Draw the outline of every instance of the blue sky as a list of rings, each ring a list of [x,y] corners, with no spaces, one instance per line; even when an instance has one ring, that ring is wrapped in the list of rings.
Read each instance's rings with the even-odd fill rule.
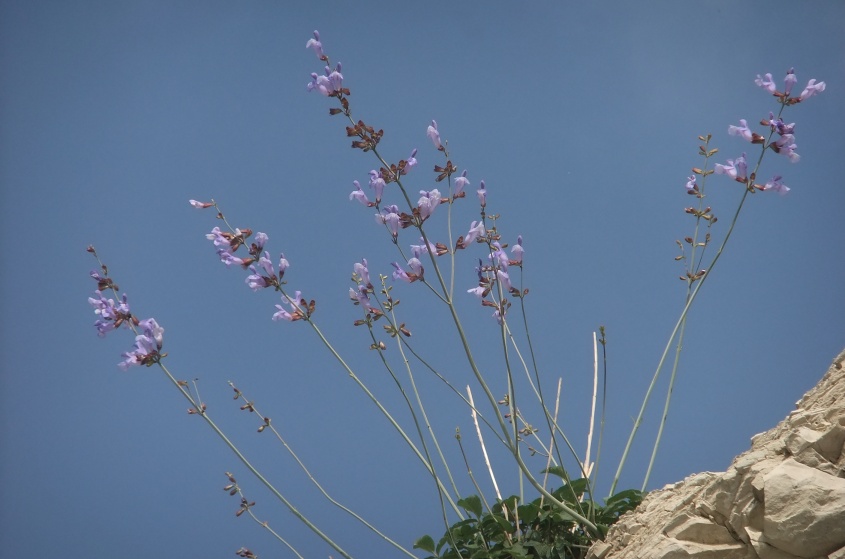
[[[354,179],[364,183],[376,160],[349,147],[340,116],[328,116],[329,100],[304,90],[310,74],[322,68],[305,43],[317,28],[333,61],[341,60],[355,116],[385,131],[381,153],[394,162],[419,147],[419,166],[408,178],[412,192],[434,188],[432,165],[442,163],[424,133],[434,117],[459,169],[467,169],[473,190],[485,179],[489,206],[507,242],[524,236],[529,320],[548,391],[563,377],[561,422],[582,450],[589,403],[592,331],[605,324],[609,340],[609,413],[601,473],[613,472],[639,403],[684,299],[675,241],[691,233],[684,182],[699,159],[697,135],[711,132],[718,162],[756,149],[726,131],[742,117],[755,124],[777,105],[752,79],[771,71],[778,83],[794,65],[801,89],[811,77],[827,82],[825,93],[788,109],[802,159],[797,166],[772,153],[765,157],[760,179],[782,174],[790,195],[758,194],[748,200],[729,244],[691,314],[669,422],[650,486],[655,488],[702,470],[723,470],[754,434],[772,427],[821,376],[845,339],[843,140],[840,129],[845,83],[845,4],[831,1],[798,7],[793,2],[507,3],[75,2],[8,2],[0,4],[0,222],[7,245],[2,275],[2,499],[0,545],[9,556],[62,557],[230,556],[243,545],[264,556],[286,557],[285,551],[236,512],[238,501],[221,490],[231,469],[258,506],[256,512],[311,558],[331,553],[255,483],[155,368],[120,371],[115,365],[133,342],[128,331],[97,339],[87,298],[96,287],[87,274],[95,265],[84,247],[94,244],[140,317],[154,316],[164,327],[168,365],[177,377],[197,381],[211,413],[289,496],[355,556],[390,556],[391,550],[322,502],[288,457],[231,398],[230,379],[255,400],[331,492],[407,546],[423,533],[442,534],[436,495],[418,464],[304,324],[271,322],[277,297],[247,290],[240,271],[221,266],[204,234],[219,222],[187,205],[187,199],[217,199],[234,225],[268,233],[270,253],[284,252],[292,265],[284,279],[318,303],[316,320],[383,401],[404,419],[397,393],[371,352],[347,295],[352,264],[366,256],[373,274],[389,272],[397,254],[366,208],[347,200]],[[418,284],[395,286],[415,343],[460,386],[470,377],[445,313]],[[421,386],[461,487],[471,491],[452,439],[459,426],[481,484],[489,490],[466,408],[420,369]],[[497,325],[469,294],[457,304],[480,362],[503,394]],[[720,219],[712,234],[721,241],[742,188],[722,176],[708,181],[708,202]],[[620,486],[640,485],[666,383],[662,383]],[[470,196],[455,211],[455,235],[465,234],[478,209]],[[473,287],[475,254],[458,259],[457,290]],[[513,468],[502,461],[500,482],[515,493]],[[429,223],[445,237],[443,207]],[[418,239],[403,233],[404,247]]]

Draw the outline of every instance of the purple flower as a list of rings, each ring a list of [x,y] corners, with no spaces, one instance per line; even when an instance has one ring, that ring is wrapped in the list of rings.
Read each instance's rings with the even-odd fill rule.
[[[402,268],[397,262],[393,262],[392,265],[396,270],[391,274],[395,282],[400,280],[410,283],[412,281],[409,275]]]
[[[124,361],[118,363],[118,367],[125,371],[132,366],[138,366],[151,363],[150,358],[157,355],[157,345],[154,339],[147,335],[143,334],[136,337],[133,351],[123,353]]]
[[[772,80],[772,74],[767,72],[763,78],[758,74],[755,80],[755,84],[762,87],[768,91],[773,94],[776,92],[776,86]]]
[[[464,188],[470,185],[470,181],[466,178],[467,170],[464,170],[461,175],[455,179],[454,186],[454,196],[459,196],[463,192]]]
[[[740,157],[735,160],[728,160],[726,165],[717,164],[713,167],[716,174],[724,174],[740,182],[746,182],[747,164],[745,157],[745,152]]]
[[[254,291],[258,291],[260,289],[268,287],[269,284],[266,281],[261,275],[257,273],[254,266],[250,266],[250,269],[256,273],[250,275],[245,279],[245,283],[247,283],[248,287]]]
[[[441,194],[437,188],[430,191],[420,191],[421,197],[418,201],[418,206],[420,213],[420,217],[424,220],[431,216],[435,209],[439,204],[441,200]]]
[[[368,268],[368,264],[366,259],[362,259],[362,263],[355,263],[353,267],[353,273],[358,276],[361,280],[361,284],[367,287],[373,286],[372,285],[369,274]]]
[[[369,185],[374,191],[375,199],[377,204],[381,202],[382,197],[385,186],[386,188],[386,183],[381,175],[380,171],[372,170],[369,173],[370,177],[369,181]]]
[[[340,62],[338,62],[334,70],[328,73],[328,78],[332,92],[338,91],[342,89],[343,76],[341,73],[342,66]],[[329,68],[326,66],[326,72],[329,72]]]
[[[418,258],[414,257],[408,260],[408,266],[419,279],[422,279],[424,275],[424,269],[421,262]]]
[[[435,120],[432,120],[430,126],[428,126],[426,134],[430,138],[434,145],[438,150],[443,150],[437,124]]]
[[[800,159],[800,155],[795,152],[797,146],[794,142],[794,135],[790,134],[785,134],[772,144],[772,147],[776,153],[786,156],[791,163],[797,163]]]
[[[694,194],[696,190],[697,185],[696,184],[696,179],[695,175],[688,176],[688,180],[686,184],[686,189],[689,194]]]
[[[259,252],[264,248],[264,246],[269,239],[268,235],[262,232],[258,232],[254,238],[254,242]]]
[[[400,222],[400,218],[398,214],[398,207],[394,205],[390,205],[382,209],[383,214],[375,214],[376,221],[386,225],[391,233],[394,239],[398,237],[398,231]]]
[[[520,234],[517,239],[517,244],[512,247],[511,250],[512,256],[513,254],[512,262],[517,263],[522,263],[524,253],[523,240]]]
[[[794,68],[790,68],[788,71],[786,76],[784,80],[784,94],[788,97],[794,85],[797,82],[797,78],[794,73]]]
[[[482,208],[486,207],[486,193],[485,184],[484,180],[480,180],[480,188],[477,192],[478,199]]]
[[[243,259],[235,256],[227,249],[221,249],[223,248],[217,250],[217,253],[223,263],[228,267],[229,267],[233,264],[244,266],[245,263]]]
[[[751,130],[747,127],[747,121],[744,119],[739,119],[740,126],[730,125],[728,129],[729,135],[735,135],[740,136],[747,141],[751,142],[753,138]]]
[[[331,91],[330,90],[331,85],[327,76],[320,76],[315,73],[311,73],[312,81],[305,85],[307,92],[316,91],[325,96],[329,95]]]
[[[359,201],[362,204],[368,207],[374,206],[374,203],[370,202],[365,193],[362,189],[359,182],[354,179],[353,183],[357,190],[352,191],[349,196],[350,201],[354,199]]]
[[[278,266],[279,268],[279,280],[283,277],[286,270],[290,265],[289,261],[287,261],[283,253],[280,253],[280,258]]]
[[[803,101],[811,97],[816,94],[820,93],[825,90],[826,85],[825,82],[819,82],[817,83],[815,79],[811,79],[805,88],[802,92],[799,97],[800,100]]]
[[[318,31],[316,29],[313,33],[314,37],[307,42],[306,48],[312,48],[317,56],[320,60],[324,60],[327,58],[323,51]]]
[[[245,279],[245,283],[254,291],[271,286],[271,281],[276,282],[275,272],[269,257],[269,253],[265,252],[259,259],[258,264],[263,270],[266,276],[260,274],[255,265],[248,266],[253,273]]]
[[[286,310],[280,305],[275,305],[277,312],[272,316],[272,320],[276,321],[281,320],[290,321],[290,322],[302,319],[304,316],[303,312],[298,305],[302,299],[300,291],[296,291],[293,298],[292,298],[285,294],[282,295],[282,301],[288,304],[290,308],[290,312]]]
[[[503,270],[507,270],[508,264],[508,258],[505,252],[498,241],[491,243],[495,251],[487,257],[490,259],[493,266],[496,266]]]
[[[407,160],[405,165],[401,172],[402,175],[406,175],[412,168],[418,164],[417,160],[415,157],[417,150],[415,147],[412,151],[408,159]]]
[[[106,333],[120,327],[126,320],[131,318],[130,308],[129,307],[126,294],[123,295],[119,304],[112,299],[106,299],[100,290],[95,291],[96,298],[91,297],[87,300],[94,308],[94,313],[100,317],[94,323],[100,337],[104,337]],[[96,273],[97,272],[92,272],[92,276]]]
[[[419,258],[422,254],[427,253],[434,254],[438,254],[437,246],[429,241],[427,245],[425,244],[425,240],[422,236],[419,241],[423,244],[417,245],[410,245],[411,250],[414,257]]]
[[[503,292],[506,293],[510,292],[512,288],[508,273],[502,270],[497,270],[496,273],[497,279],[501,286]]]
[[[477,296],[479,299],[483,298],[484,294],[485,294],[486,288],[482,286],[480,286],[467,290],[467,292]]]
[[[161,349],[163,345],[163,336],[164,330],[153,317],[139,322],[139,326],[144,334],[147,337],[155,342],[157,350]]]
[[[481,236],[483,236],[486,232],[483,222],[479,221],[472,221],[470,228],[466,236],[461,240],[459,238],[459,241],[461,248],[465,248]]]
[[[760,189],[766,191],[773,191],[777,192],[782,195],[787,194],[791,189],[785,185],[781,181],[782,176],[775,176]]]
[[[794,133],[795,123],[785,124],[781,118],[775,119],[773,113],[770,112],[769,117],[770,117],[768,123],[772,131],[776,131],[776,132],[781,135]]]
[[[212,241],[215,246],[230,246],[230,241],[222,232],[219,227],[214,227],[210,233],[206,234],[206,238]]]
[[[357,302],[360,305],[367,311],[371,308],[371,303],[368,294],[366,285],[359,285],[357,289],[349,288],[349,293],[350,299]]]

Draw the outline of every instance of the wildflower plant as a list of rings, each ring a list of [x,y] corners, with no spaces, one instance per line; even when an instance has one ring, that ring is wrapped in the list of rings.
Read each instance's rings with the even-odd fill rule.
[[[350,326],[365,339],[373,367],[382,370],[400,395],[404,410],[390,409],[371,387],[375,374],[357,372],[321,327],[319,296],[298,283],[294,266],[261,230],[233,226],[217,200],[188,201],[196,209],[210,211],[219,222],[206,236],[222,265],[241,272],[247,289],[273,296],[266,313],[271,321],[297,323],[278,327],[307,328],[397,434],[420,465],[441,505],[441,515],[420,528],[420,537],[414,542],[398,542],[335,496],[316,477],[269,416],[258,411],[265,406],[230,382],[239,409],[258,418],[258,433],[271,433],[330,505],[343,511],[395,549],[399,557],[582,557],[621,515],[637,506],[644,495],[666,423],[690,309],[727,246],[747,199],[759,192],[789,193],[781,175],[758,180],[766,154],[779,155],[797,164],[796,124],[783,121],[784,111],[824,91],[825,84],[812,79],[797,97],[792,94],[797,78],[790,69],[780,90],[769,73],[754,82],[776,97],[777,109],[761,119],[756,131],[743,119],[727,128],[728,134],[750,144],[742,154],[718,164],[710,133],[699,137],[702,162],[682,184],[691,202],[683,211],[690,216],[690,231],[677,241],[684,293],[682,309],[655,370],[605,498],[598,495],[599,469],[606,412],[607,336],[603,326],[594,337],[593,395],[585,454],[571,442],[572,429],[560,421],[561,380],[554,395],[544,392],[546,373],[539,367],[527,316],[530,298],[521,273],[531,262],[532,247],[520,234],[503,230],[494,209],[498,192],[461,166],[436,120],[420,128],[429,149],[408,148],[404,159],[390,160],[382,146],[385,132],[355,114],[340,62],[333,63],[316,30],[306,44],[324,67],[307,81],[305,90],[330,101],[329,114],[339,119],[352,148],[369,158],[372,168],[352,181],[348,199],[360,211],[360,220],[383,231],[384,248],[349,263],[348,301],[355,310]],[[99,264],[91,274],[98,287],[89,301],[96,315],[95,327],[100,337],[125,328],[135,335],[134,347],[123,354],[119,368],[158,367],[189,403],[188,413],[200,417],[234,453],[242,468],[250,473],[304,525],[341,557],[353,557],[331,529],[305,513],[285,495],[284,486],[270,481],[270,474],[259,470],[215,421],[192,383],[179,379],[166,367],[164,329],[154,318],[138,319],[93,247],[88,248]],[[473,386],[459,387],[454,375],[434,365],[432,348],[415,344],[413,314],[405,314],[400,296],[425,298],[430,306],[444,309],[453,342],[465,357],[459,366],[470,372]],[[617,491],[617,485],[652,395],[671,354],[672,364],[661,419],[641,488]],[[467,422],[452,433],[438,433],[431,418],[438,413],[418,387],[423,377],[443,384],[466,413]],[[721,175],[741,185],[739,201],[723,232],[714,226],[720,221],[707,199],[713,175]],[[257,517],[255,497],[246,494],[230,470],[224,490],[239,501],[235,515],[248,517],[270,533],[295,556],[304,557],[270,522]],[[494,493],[484,492],[471,464],[481,456]],[[487,332],[485,348],[474,345],[464,320]],[[515,473],[519,495],[502,495],[499,480]],[[459,301],[475,301],[481,316],[462,317]],[[489,447],[505,450],[507,465],[490,461]],[[491,368],[476,358],[479,353],[498,355],[499,365]],[[463,462],[455,464],[448,447],[456,446]],[[259,556],[244,546],[235,552],[240,557]],[[474,281],[462,285],[463,272],[472,270]]]

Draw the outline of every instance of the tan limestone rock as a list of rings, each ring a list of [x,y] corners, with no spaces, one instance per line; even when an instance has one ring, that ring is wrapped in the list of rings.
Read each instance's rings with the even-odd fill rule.
[[[797,408],[772,430],[753,436],[750,450],[737,457],[726,472],[697,474],[649,494],[637,510],[627,514],[611,529],[605,541],[597,543],[589,552],[588,559],[845,559],[845,354],[843,350],[818,384],[796,403]]]

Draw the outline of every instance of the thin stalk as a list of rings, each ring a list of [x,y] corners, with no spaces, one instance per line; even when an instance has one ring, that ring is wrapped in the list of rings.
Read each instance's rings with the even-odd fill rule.
[[[657,366],[657,368],[648,388],[639,412],[636,418],[610,489],[609,496],[613,495],[632,444],[635,435],[641,425],[645,410],[673,341],[685,319],[693,302],[707,279],[712,273],[714,266],[718,261],[730,237],[736,223],[737,219],[749,192],[746,187],[725,237],[707,271],[701,278],[686,303],[676,324],[671,333]]]
[[[589,428],[587,438],[587,444],[585,458],[584,462],[585,478],[589,479],[593,466],[590,461],[591,449],[594,431],[596,404],[597,400],[598,380],[598,363],[597,340],[596,333],[593,331],[593,355],[594,359],[593,368],[593,386],[592,399]]]
[[[392,545],[409,557],[417,558],[415,555],[390,538],[354,511],[333,498],[317,480],[277,429],[273,423],[267,422],[264,424],[276,437],[314,485],[330,503],[342,510],[354,518],[384,540]],[[260,417],[265,417],[257,408],[252,401],[249,401],[245,394],[238,390],[244,399],[249,402],[250,409]],[[234,387],[233,383],[229,382],[230,386]],[[247,511],[252,514],[251,510]]]
[[[604,429],[605,425],[606,407],[607,383],[607,366],[606,343],[606,336],[604,326],[600,326],[601,337],[599,341],[602,345],[603,363],[602,398],[602,407],[599,432],[599,437],[596,455],[595,466],[592,472],[593,480],[598,480],[598,471],[600,463]],[[591,493],[592,500],[595,500],[593,494]]]
[[[463,518],[462,514],[450,495],[437,476],[430,463],[413,442],[404,430],[381,403],[378,399],[360,379],[328,340],[316,324],[309,317],[307,321],[326,347],[353,380],[360,387],[386,418],[407,444],[433,477],[455,512],[459,517]]]
[[[166,367],[159,360],[158,364],[172,383],[193,406],[196,411],[230,449],[251,473],[281,501],[288,509],[292,513],[313,532],[342,556],[347,559],[353,559],[348,553],[323,532],[306,517],[287,499],[259,472],[211,419],[203,409],[201,403],[196,402],[193,398],[175,378]]]
[[[470,386],[467,385],[466,389],[471,408],[471,415],[474,423],[481,448],[485,464],[488,470],[498,500],[501,501],[502,497],[486,449],[475,409],[474,403]]]

